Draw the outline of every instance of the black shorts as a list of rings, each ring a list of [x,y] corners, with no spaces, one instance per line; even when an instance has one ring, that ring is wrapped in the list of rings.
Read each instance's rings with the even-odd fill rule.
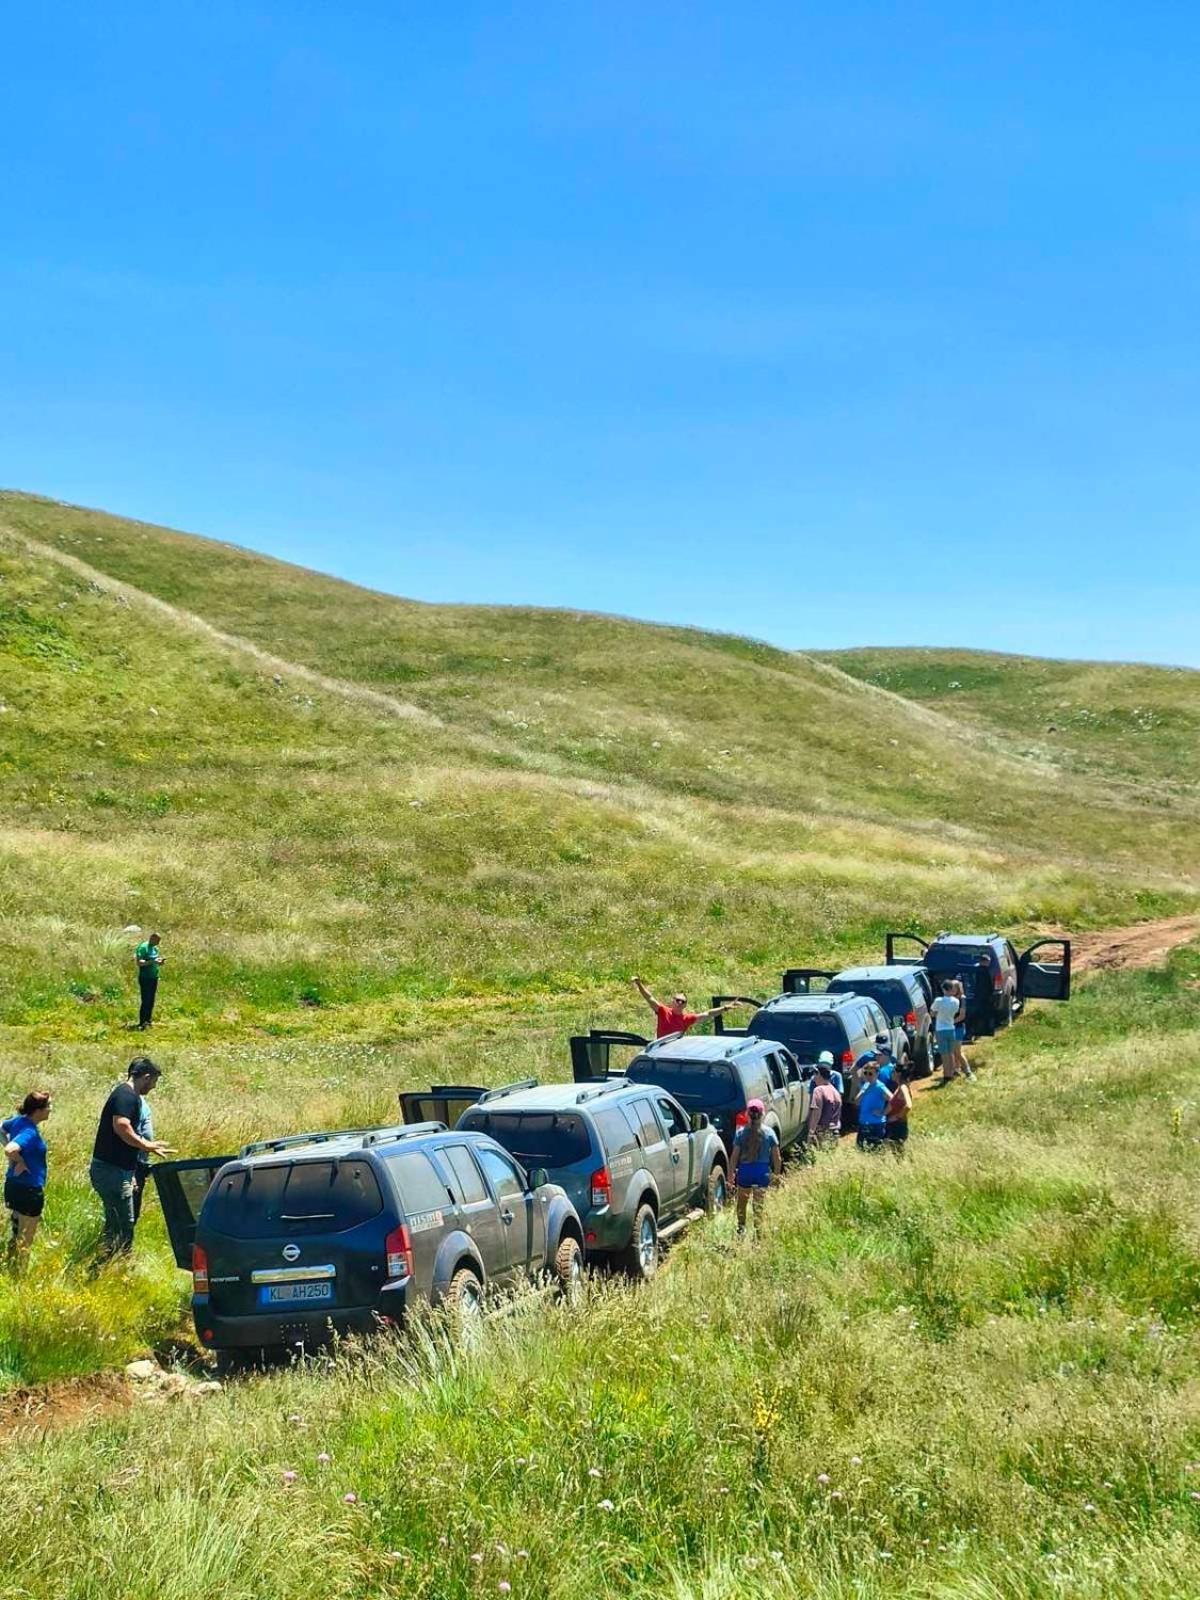
[[[886,1128],[884,1124],[860,1124],[857,1133],[856,1142],[857,1148],[876,1148],[884,1143],[886,1135]]]
[[[6,1177],[4,1189],[4,1204],[10,1210],[21,1215],[33,1218],[41,1217],[44,1207],[44,1188],[16,1181],[11,1177]]]
[[[889,1122],[886,1127],[886,1140],[901,1143],[908,1139],[908,1124],[907,1119]]]

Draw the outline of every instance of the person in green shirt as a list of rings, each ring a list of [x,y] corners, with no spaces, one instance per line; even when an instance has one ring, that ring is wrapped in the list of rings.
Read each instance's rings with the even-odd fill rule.
[[[159,951],[159,934],[151,932],[146,940],[137,945],[135,955],[140,995],[140,1010],[138,1027],[143,1030],[151,1026],[159,973],[163,958]]]

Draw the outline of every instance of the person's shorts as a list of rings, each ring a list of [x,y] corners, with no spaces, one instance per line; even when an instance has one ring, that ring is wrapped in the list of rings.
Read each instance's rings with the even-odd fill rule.
[[[32,1218],[40,1217],[44,1208],[44,1188],[20,1182],[10,1177],[6,1177],[4,1188],[4,1204],[10,1211]]]
[[[860,1124],[857,1133],[856,1143],[859,1148],[872,1148],[880,1146],[885,1142],[886,1134],[886,1124]]]
[[[886,1126],[885,1136],[888,1142],[903,1143],[908,1139],[908,1123],[906,1119],[889,1122]]]
[[[961,1043],[965,1041],[966,1037],[966,1026],[965,1022],[956,1022],[954,1029],[954,1036],[957,1042]]]
[[[956,1033],[949,1030],[938,1029],[935,1036],[938,1053],[944,1058],[952,1056],[957,1042]]]

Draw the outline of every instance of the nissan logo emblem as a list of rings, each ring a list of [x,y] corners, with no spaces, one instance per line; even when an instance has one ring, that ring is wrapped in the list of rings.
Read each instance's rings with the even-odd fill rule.
[[[299,1259],[301,1252],[299,1246],[293,1243],[289,1243],[283,1248],[282,1253],[284,1259],[289,1262],[294,1262]]]

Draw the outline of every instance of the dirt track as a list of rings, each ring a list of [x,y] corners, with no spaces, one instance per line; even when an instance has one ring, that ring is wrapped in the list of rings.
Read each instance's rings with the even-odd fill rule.
[[[1072,935],[1072,974],[1151,966],[1175,948],[1200,934],[1200,916],[1191,915],[1160,919],[1119,928]],[[1046,929],[1047,936],[1062,931]]]

